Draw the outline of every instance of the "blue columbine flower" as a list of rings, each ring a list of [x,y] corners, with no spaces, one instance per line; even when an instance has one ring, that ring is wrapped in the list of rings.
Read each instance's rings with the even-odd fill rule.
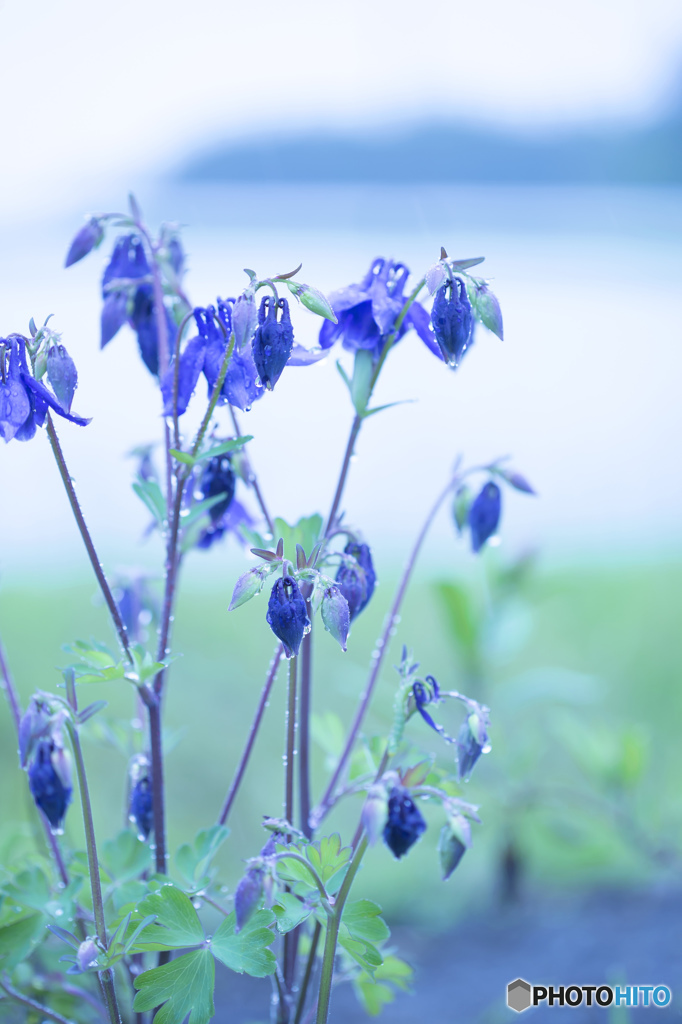
[[[69,758],[67,752],[56,745],[53,739],[45,739],[38,743],[34,757],[28,769],[29,787],[36,805],[45,815],[53,830],[60,830],[72,795]]]
[[[101,318],[101,345],[102,349],[117,333],[126,321],[136,332],[139,350],[145,364],[152,374],[159,375],[158,330],[151,273],[142,241],[136,234],[130,234],[117,239],[110,261],[105,269],[102,281],[102,292],[104,303]],[[164,307],[169,339],[169,349],[172,349],[177,329],[168,309]]]
[[[26,356],[26,339],[18,335],[12,335],[5,339],[0,338],[0,434],[7,443],[13,439],[24,441],[31,439],[44,423],[49,408],[62,417],[79,425],[86,425],[91,421],[70,413],[47,387],[32,376]]]
[[[336,576],[336,581],[342,594],[348,603],[351,621],[366,607],[374,591],[376,580],[370,549],[368,545],[350,541],[344,549],[344,554],[350,557],[342,562]]]
[[[216,523],[211,523],[201,534],[196,544],[198,548],[207,549],[228,533],[232,533],[241,545],[245,546],[245,540],[240,527],[244,527],[249,530],[255,526],[255,520],[238,500],[233,499],[227,509]]]
[[[92,216],[88,221],[78,232],[71,243],[65,262],[66,269],[87,255],[100,244],[104,236],[104,230],[101,219]]]
[[[472,548],[474,552],[478,552],[490,537],[494,535],[498,527],[501,513],[501,495],[500,488],[492,481],[488,481],[471,504],[468,515],[468,521],[471,533]]]
[[[178,374],[178,416],[185,413],[202,372],[207,380],[209,397],[218,380],[232,328],[232,311],[235,299],[217,300],[217,310],[212,306],[195,308],[194,317],[199,334],[188,342],[180,358]],[[235,344],[218,401],[222,404],[227,403],[247,412],[255,401],[264,394],[263,386],[258,383],[258,375],[252,355],[252,343],[250,339],[240,348]],[[173,362],[162,384],[165,415],[172,415],[175,371]]]
[[[284,646],[286,658],[298,655],[301,643],[310,626],[305,601],[294,578],[289,575],[276,580],[271,592],[266,619],[272,630]]]
[[[267,296],[262,299],[258,314],[258,323],[253,340],[253,359],[263,386],[269,390],[273,389],[290,357],[294,341],[288,302],[284,299],[275,300],[274,297]],[[281,318],[277,320],[278,310],[281,310]]]
[[[431,317],[434,333],[444,361],[451,367],[456,368],[468,346],[472,335],[473,312],[464,281],[454,275],[450,281],[437,290],[434,300]]]
[[[388,802],[388,819],[384,828],[383,837],[385,842],[396,858],[401,858],[421,836],[427,828],[426,823],[421,813],[409,794],[408,790],[401,786],[395,786],[390,792]]]
[[[381,258],[373,261],[367,274],[362,281],[330,294],[329,301],[339,321],[335,324],[326,319],[320,330],[318,351],[313,358],[321,358],[339,338],[346,350],[368,349],[378,357],[405,303],[404,289],[410,272],[406,265]],[[430,350],[441,359],[441,354],[429,321],[429,313],[415,300],[410,307],[399,329],[395,341],[399,340],[410,328],[414,328]],[[301,357],[305,361],[312,361],[312,356],[306,360],[298,351],[292,359],[292,364]]]

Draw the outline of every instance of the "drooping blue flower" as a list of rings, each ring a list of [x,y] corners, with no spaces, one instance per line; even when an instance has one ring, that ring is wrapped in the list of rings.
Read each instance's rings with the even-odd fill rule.
[[[464,281],[454,276],[449,282],[437,290],[434,300],[431,317],[434,333],[444,361],[454,368],[458,366],[471,338],[473,321],[473,312]]]
[[[500,488],[492,481],[488,481],[471,504],[468,515],[468,521],[471,533],[472,548],[474,552],[478,552],[487,541],[496,531],[499,523],[501,512],[501,495]]]
[[[142,241],[136,234],[130,234],[118,238],[102,279],[102,292],[104,303],[101,318],[101,345],[102,349],[117,333],[127,321],[136,333],[140,353],[145,364],[152,374],[159,375],[158,327],[151,272]],[[168,348],[172,351],[177,329],[168,309],[164,306],[168,338]]]
[[[355,352],[359,349],[368,349],[378,357],[406,301],[404,290],[410,270],[403,264],[377,257],[362,281],[330,294],[329,301],[339,321],[335,324],[326,319],[320,330],[318,351],[314,358],[322,358],[333,344],[340,339],[345,349]],[[429,321],[429,314],[416,300],[410,307],[398,331],[395,341],[399,341],[410,328],[414,328],[427,346],[437,357],[442,358]],[[292,364],[303,355],[297,352],[292,359]]]
[[[289,575],[276,580],[269,599],[266,620],[274,633],[284,646],[286,658],[298,655],[301,643],[310,626],[310,621],[307,614],[306,604],[295,579]]]
[[[279,379],[291,355],[294,339],[290,316],[288,300],[282,299],[276,300],[270,296],[265,296],[261,302],[258,314],[258,323],[253,340],[253,359],[262,384],[267,390],[272,390]],[[276,319],[281,310],[280,320]]]
[[[61,829],[66,812],[72,796],[69,762],[67,752],[57,746],[51,738],[38,742],[34,757],[28,769],[29,787],[37,807],[42,810],[54,830]]]
[[[388,802],[388,819],[384,828],[383,835],[384,841],[397,859],[401,858],[421,836],[427,828],[426,823],[421,813],[409,794],[408,790],[401,786],[395,786],[390,792]]]
[[[341,592],[348,604],[351,621],[366,607],[374,592],[376,578],[370,550],[368,545],[350,541],[344,549],[344,554],[350,557],[342,562],[336,576],[336,581]]]
[[[259,867],[251,867],[241,879],[235,891],[234,901],[236,920],[235,933],[239,932],[253,915],[263,901],[264,891],[264,870]]]
[[[222,495],[222,500],[214,504],[208,511],[213,528],[217,525],[233,500],[236,486],[236,478],[228,455],[218,455],[207,462],[200,479],[198,488],[203,500]]]
[[[231,310],[235,300],[229,299],[218,299],[218,311],[212,306],[195,308],[194,315],[199,334],[188,342],[180,357],[178,376],[178,416],[185,413],[202,371],[208,384],[208,395],[212,394],[220,374],[232,328]],[[258,374],[252,357],[252,345],[250,339],[241,349],[235,344],[218,401],[222,404],[227,403],[247,412],[255,400],[264,395],[263,387],[257,383]],[[172,415],[175,380],[174,361],[162,383],[165,415]],[[216,315],[224,328],[224,332],[216,320]]]
[[[71,414],[43,383],[34,378],[29,367],[26,355],[26,339],[18,335],[12,335],[6,339],[0,338],[0,434],[7,443],[13,439],[24,441],[31,439],[44,423],[49,408],[60,416],[79,425],[87,425],[91,420]]]

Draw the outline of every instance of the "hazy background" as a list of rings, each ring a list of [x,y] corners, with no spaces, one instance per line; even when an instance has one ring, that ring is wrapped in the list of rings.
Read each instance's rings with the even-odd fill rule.
[[[301,278],[327,291],[359,279],[376,254],[404,260],[419,276],[445,246],[452,257],[482,256],[505,315],[505,342],[481,331],[476,347],[453,375],[410,335],[391,354],[376,401],[414,400],[368,421],[345,494],[348,517],[372,544],[382,586],[354,632],[348,656],[331,655],[325,695],[344,722],[351,716],[403,553],[458,451],[474,462],[510,452],[540,497],[506,496],[500,549],[477,561],[456,539],[446,512],[436,523],[396,641],[414,645],[426,671],[492,704],[494,753],[480,766],[468,792],[485,807],[485,826],[445,894],[434,869],[436,824],[405,865],[373,852],[362,883],[396,918],[447,925],[463,908],[479,910],[500,891],[506,848],[513,843],[528,885],[641,885],[679,878],[680,551],[681,481],[679,452],[682,296],[682,7],[672,0],[490,0],[485,4],[392,2],[205,3],[0,2],[0,333],[5,334],[51,314],[81,372],[75,410],[94,419],[85,430],[63,422],[59,433],[89,522],[108,567],[161,565],[158,541],[140,542],[149,517],[130,490],[130,447],[159,437],[158,397],[126,327],[103,354],[98,351],[101,273],[112,242],[69,271],[61,269],[67,246],[86,212],[120,209],[132,188],[152,225],[166,220],[184,223],[191,299],[200,305],[243,287],[245,265],[265,275],[304,265]],[[169,761],[172,846],[215,816],[272,650],[261,603],[226,618],[227,598],[245,557],[231,545],[189,557],[177,639],[186,656],[173,669],[167,722],[186,736]],[[109,634],[43,433],[28,444],[11,443],[0,451],[0,625],[22,695],[56,684],[63,640]],[[333,361],[286,371],[276,389],[242,418],[270,507],[288,519],[328,509],[352,413]],[[262,799],[280,755],[279,693],[260,742],[259,766],[247,780],[227,857],[230,885],[239,877],[239,844],[256,847]],[[90,746],[103,835],[118,826],[126,768],[107,748]],[[22,816],[26,798],[6,717],[0,710],[10,822]],[[633,957],[664,931],[636,920],[613,927],[601,946],[631,933]],[[506,592],[495,574],[530,548],[539,554],[536,568]],[[389,655],[372,724],[388,727],[394,683]],[[300,307],[294,312],[298,340],[313,345],[318,322]],[[609,982],[627,959],[600,964],[598,946],[586,959]],[[129,717],[129,695],[108,693],[114,716]],[[557,949],[581,948],[581,921]],[[315,655],[327,659],[332,641],[321,635]],[[460,604],[437,584],[462,587]],[[649,981],[632,961],[628,981]],[[493,955],[486,932],[477,959]],[[68,839],[78,840],[77,817],[72,811]]]

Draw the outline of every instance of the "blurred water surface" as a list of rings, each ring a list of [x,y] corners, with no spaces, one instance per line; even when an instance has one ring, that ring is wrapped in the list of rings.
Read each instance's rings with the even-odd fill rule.
[[[367,421],[346,493],[347,518],[393,550],[415,528],[458,452],[477,462],[508,453],[539,490],[540,500],[510,496],[505,513],[504,542],[512,547],[534,545],[551,557],[657,554],[679,547],[682,497],[678,452],[681,419],[679,397],[682,246],[682,190],[500,186],[200,186],[148,180],[132,183],[152,225],[162,219],[183,222],[189,259],[188,292],[197,305],[237,291],[246,281],[241,268],[252,267],[261,275],[285,272],[303,261],[300,278],[329,292],[361,277],[376,254],[404,260],[417,276],[438,257],[441,244],[455,257],[487,256],[481,271],[492,278],[505,315],[505,343],[482,331],[462,367],[453,375],[413,336],[408,335],[392,354],[376,393],[376,403],[414,400]],[[5,224],[0,259],[2,331],[25,330],[28,318],[51,314],[81,372],[75,410],[94,419],[88,428],[62,425],[63,444],[84,505],[105,553],[126,559],[146,526],[146,513],[128,487],[133,465],[121,456],[134,445],[159,438],[161,426],[154,383],[139,361],[127,327],[102,354],[98,350],[100,273],[111,244],[67,272],[61,269],[69,238],[79,226],[81,211],[73,210],[47,221]],[[276,389],[241,419],[254,438],[251,451],[274,511],[291,519],[329,505],[351,417],[349,399],[333,365],[340,352],[312,368],[287,370]],[[78,543],[43,435],[27,445],[14,443],[4,448],[0,525],[13,544],[3,546],[1,569],[71,562]],[[306,345],[314,344],[318,323],[306,310],[295,310],[296,336]],[[124,192],[101,196],[99,209],[122,207]],[[434,532],[435,543],[452,535],[445,515]]]

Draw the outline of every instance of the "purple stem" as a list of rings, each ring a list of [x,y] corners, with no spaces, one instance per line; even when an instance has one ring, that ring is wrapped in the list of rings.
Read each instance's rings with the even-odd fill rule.
[[[226,822],[246,770],[248,763],[276,675],[283,652],[283,646],[279,645],[275,652],[266,680],[261,693],[255,716],[250,729],[246,745],[234,776],[219,818],[219,824],[224,825]]]
[[[373,693],[396,620],[421,548],[436,515],[447,496],[459,481],[460,477],[456,474],[441,493],[430,511],[418,536],[404,570],[390,611],[386,619],[381,638],[377,642],[377,647],[372,657],[372,663],[367,685],[354,719],[343,751],[323,797],[312,815],[312,826],[317,828],[332,805],[335,790],[350,757],[360,729],[371,700]]]
[[[254,491],[257,501],[274,541],[274,522],[270,515],[262,495],[256,474],[253,470],[247,454],[244,450],[241,455],[245,462],[244,469],[250,485]],[[233,407],[230,403],[229,408],[231,417],[235,432],[237,436],[243,436]]]

